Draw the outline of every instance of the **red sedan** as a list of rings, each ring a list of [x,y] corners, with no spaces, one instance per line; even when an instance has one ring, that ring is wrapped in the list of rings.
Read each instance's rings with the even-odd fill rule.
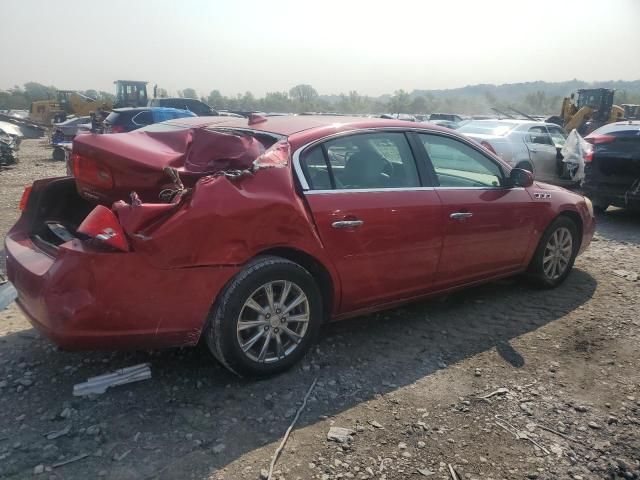
[[[80,136],[75,142],[72,158],[74,177],[39,180],[26,190],[21,203],[24,212],[5,240],[8,276],[19,292],[18,303],[35,327],[62,347],[70,349],[115,349],[196,345],[203,336],[214,355],[229,369],[241,375],[270,375],[290,367],[306,353],[323,322],[351,317],[503,277],[525,273],[541,287],[559,286],[571,272],[575,257],[589,245],[595,228],[590,200],[567,190],[534,181],[530,172],[511,168],[486,149],[461,135],[435,126],[390,120],[319,116],[280,117],[196,118],[159,123],[132,133]]]

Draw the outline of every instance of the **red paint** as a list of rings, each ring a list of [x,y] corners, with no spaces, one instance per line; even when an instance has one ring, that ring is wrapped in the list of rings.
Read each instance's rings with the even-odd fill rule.
[[[546,226],[561,212],[577,213],[583,224],[582,252],[588,245],[596,227],[582,196],[538,182],[527,188],[487,190],[431,189],[347,192],[302,194],[296,180],[290,156],[303,145],[336,133],[367,128],[388,127],[452,133],[434,126],[379,119],[301,116],[297,117],[271,117],[249,127],[247,119],[204,118],[198,117],[176,120],[186,128],[177,132],[155,133],[140,131],[117,135],[86,135],[76,142],[74,153],[108,168],[115,182],[111,190],[80,177],[77,182],[78,191],[115,212],[105,225],[117,218],[130,252],[108,250],[90,241],[75,239],[50,249],[31,237],[38,196],[53,180],[35,182],[28,207],[6,237],[7,273],[19,292],[18,303],[38,329],[65,348],[134,348],[195,345],[206,323],[207,315],[221,289],[253,257],[276,248],[305,253],[326,269],[332,282],[332,319],[344,318],[507,275],[524,271]],[[238,139],[230,139],[227,161],[222,168],[240,167],[253,172],[234,179],[202,174],[220,168],[220,156],[208,156],[221,135],[204,132],[203,128],[241,128],[277,134],[282,139],[263,154],[253,140],[239,142],[252,152],[250,156],[235,148]],[[162,170],[166,165],[178,169],[190,191],[169,204],[157,201],[159,189],[173,186]],[[362,219],[360,228],[333,229],[333,221]],[[472,211],[473,217],[452,221],[450,214]],[[138,192],[143,203],[129,201],[132,189]],[[533,192],[551,193],[551,198],[535,199]]]

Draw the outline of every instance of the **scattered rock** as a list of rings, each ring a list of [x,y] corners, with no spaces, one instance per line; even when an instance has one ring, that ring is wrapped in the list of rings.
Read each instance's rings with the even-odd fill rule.
[[[34,475],[39,475],[43,473],[44,473],[45,469],[44,465],[40,464],[40,465],[35,466],[33,471]]]
[[[329,431],[327,435],[327,439],[331,441],[335,441],[339,443],[349,443],[352,439],[352,435],[354,435],[355,431],[351,429],[340,427],[330,427]]]
[[[378,422],[374,420],[369,420],[368,423],[373,427],[379,429],[383,429],[384,427]]]

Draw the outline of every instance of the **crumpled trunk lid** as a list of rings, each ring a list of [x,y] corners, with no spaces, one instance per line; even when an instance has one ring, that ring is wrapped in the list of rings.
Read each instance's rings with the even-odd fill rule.
[[[173,180],[162,171],[167,166],[177,170],[186,188],[192,187],[198,179],[222,170],[249,168],[254,160],[265,150],[265,146],[252,136],[236,131],[219,131],[201,128],[176,128],[165,131],[136,131],[128,133],[108,135],[90,134],[77,137],[73,144],[72,163],[78,191],[83,197],[108,205],[118,200],[129,199],[131,192],[135,191],[143,202],[156,202],[161,191],[173,187]]]

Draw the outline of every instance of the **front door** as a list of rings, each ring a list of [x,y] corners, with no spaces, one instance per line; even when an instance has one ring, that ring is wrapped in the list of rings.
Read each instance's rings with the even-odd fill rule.
[[[442,203],[442,221],[445,226],[443,249],[434,287],[443,288],[460,285],[491,276],[517,271],[522,268],[534,225],[535,205],[525,188],[506,188],[505,172],[502,166],[476,148],[458,139],[442,135],[430,134],[418,134],[419,142],[424,147],[435,177],[436,191]]]
[[[535,126],[530,128],[525,137],[525,141],[534,168],[534,172],[536,180],[557,183],[562,172],[562,164],[558,149],[544,126]]]
[[[429,289],[432,284],[439,260],[443,237],[440,199],[434,189],[423,182],[407,138],[404,132],[379,131],[374,133],[345,135],[325,142],[303,153],[300,163],[306,185],[305,196],[313,215],[320,237],[340,276],[342,296],[340,313],[352,312],[418,295]]]

